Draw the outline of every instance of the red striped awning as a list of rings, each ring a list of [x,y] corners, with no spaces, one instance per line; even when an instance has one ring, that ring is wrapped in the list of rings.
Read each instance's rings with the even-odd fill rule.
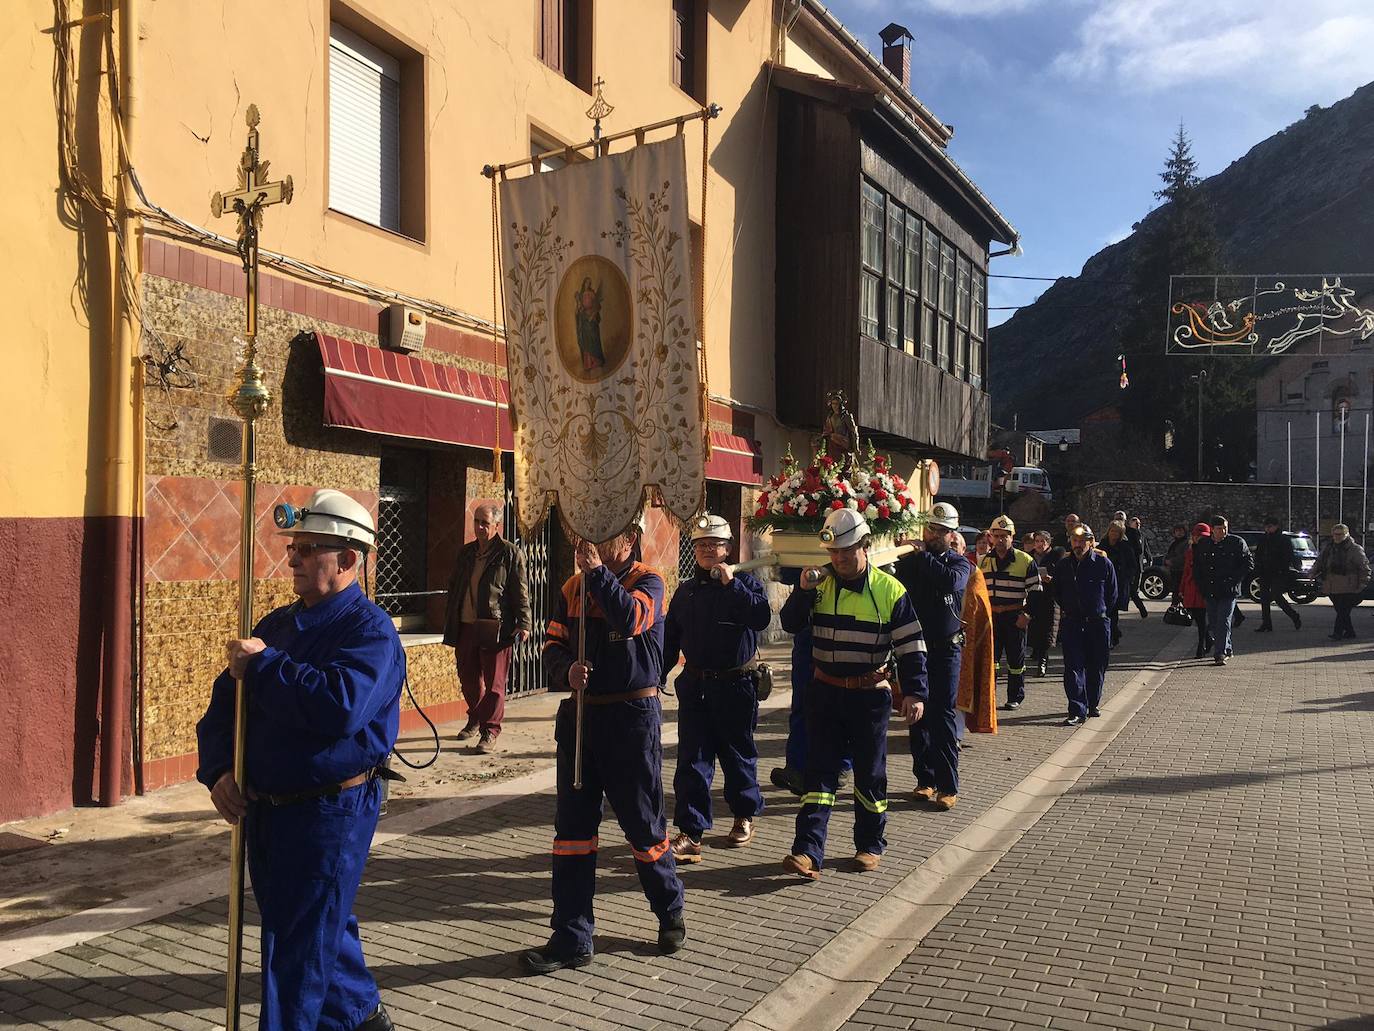
[[[708,480],[737,483],[747,485],[761,485],[763,481],[763,464],[761,451],[755,442],[743,437],[713,429],[710,433],[712,452],[706,466],[705,475]]]
[[[356,429],[390,436],[484,448],[496,447],[498,428],[501,448],[512,448],[508,393],[505,380],[316,332],[324,367],[324,425]]]

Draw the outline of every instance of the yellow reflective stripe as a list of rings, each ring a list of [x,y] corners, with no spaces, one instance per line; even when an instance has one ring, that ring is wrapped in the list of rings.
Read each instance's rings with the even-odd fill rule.
[[[862,792],[855,790],[855,797],[866,809],[873,813],[878,814],[884,813],[888,807],[888,801],[886,798],[876,802],[865,797]]]
[[[802,799],[803,805],[808,804],[833,806],[835,802],[835,796],[833,793],[821,792],[813,792],[804,795]]]
[[[1011,674],[1021,674],[1025,672],[1025,668],[1024,664],[1022,667],[1008,667],[1008,672]]]

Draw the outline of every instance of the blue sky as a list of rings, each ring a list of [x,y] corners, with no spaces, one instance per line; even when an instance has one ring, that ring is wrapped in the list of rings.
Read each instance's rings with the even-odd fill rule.
[[[1168,147],[1182,119],[1204,178],[1221,170],[1261,140],[1299,119],[1311,104],[1331,105],[1374,77],[1374,4],[1367,0],[1011,0],[829,0],[827,7],[876,54],[882,50],[877,33],[892,20],[905,25],[916,39],[912,63],[913,91],[940,119],[956,126],[950,152],[1022,234],[1024,256],[995,259],[993,273],[1048,276],[1077,274],[1091,254],[1124,236],[1151,207]],[[990,306],[1027,304],[1050,284],[992,279]],[[994,324],[1013,314],[1004,310],[988,313]]]

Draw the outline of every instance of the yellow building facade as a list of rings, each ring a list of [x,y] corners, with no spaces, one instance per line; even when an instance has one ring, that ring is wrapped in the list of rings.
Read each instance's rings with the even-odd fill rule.
[[[447,576],[479,501],[509,502],[507,483],[491,469],[506,371],[493,303],[492,187],[481,168],[586,142],[595,81],[615,110],[603,122],[608,134],[722,105],[719,119],[686,122],[689,192],[702,300],[715,458],[706,502],[738,520],[755,484],[789,443],[804,450],[808,434],[778,422],[775,275],[777,140],[776,68],[887,87],[913,117],[925,109],[882,77],[880,62],[846,42],[820,4],[790,0],[311,0],[193,3],[116,0],[19,0],[5,7],[0,76],[16,126],[5,208],[14,232],[0,262],[16,289],[9,373],[0,388],[5,457],[0,466],[0,558],[13,631],[6,645],[0,748],[16,765],[0,821],[185,780],[194,774],[195,726],[236,621],[239,471],[230,394],[241,358],[245,295],[231,217],[213,218],[210,194],[234,188],[250,103],[260,108],[262,156],[295,184],[292,202],[265,211],[258,344],[274,403],[259,427],[257,598],[261,611],[290,599],[290,580],[269,520],[271,504],[335,486],[372,508],[388,541],[375,574],[405,633],[412,691],[432,717],[455,719],[462,711],[450,650],[437,642]],[[332,361],[390,362],[396,308],[420,313],[429,324],[419,359],[471,413],[470,425],[439,442],[327,424],[322,380]],[[679,531],[656,518],[645,557],[676,577]],[[565,571],[555,528],[526,544],[542,556],[541,589]],[[586,157],[587,150],[546,159],[546,167]],[[704,130],[706,206],[701,205]]]

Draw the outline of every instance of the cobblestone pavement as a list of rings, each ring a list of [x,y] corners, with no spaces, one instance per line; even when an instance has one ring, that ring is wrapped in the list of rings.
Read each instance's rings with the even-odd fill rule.
[[[1241,629],[1242,656],[1224,670],[1186,668],[1173,673],[1102,757],[939,922],[852,1018],[848,1027],[1197,1026],[1318,1027],[1374,1009],[1374,997],[1354,973],[1374,948],[1368,840],[1373,811],[1369,755],[1374,693],[1360,683],[1374,668],[1374,654],[1345,645],[1335,663],[1319,630],[1254,638]],[[899,883],[957,835],[971,830],[1076,732],[1055,726],[1064,706],[1058,679],[1031,680],[1028,705],[1004,719],[1000,735],[970,737],[962,762],[964,792],[955,811],[936,814],[901,799],[912,787],[904,727],[892,724],[889,851],[876,874],[850,871],[852,812],[848,796],[834,815],[826,877],[812,885],[784,877],[778,864],[790,845],[796,801],[771,789],[754,845],[741,851],[709,846],[705,863],[684,870],[691,940],[681,954],[664,959],[650,945],[655,931],[623,841],[601,852],[596,963],[540,979],[520,975],[517,955],[547,938],[552,795],[543,790],[375,845],[358,904],[368,959],[400,1028],[725,1028],[788,993],[804,964],[851,925],[892,904]],[[220,898],[0,969],[0,1026],[196,1030],[222,1025],[225,900]],[[1131,621],[1108,684],[1107,702],[1160,653],[1177,654],[1184,636],[1156,619]],[[785,712],[774,710],[760,724],[761,769],[778,763],[786,731]],[[245,1024],[256,1023],[256,933],[247,928]],[[790,1006],[797,1027],[809,1027],[805,996]],[[1278,649],[1265,656],[1244,654],[1254,639]],[[1297,639],[1312,650],[1281,650]],[[712,846],[729,826],[719,818]],[[602,842],[620,839],[610,823]]]
[[[1305,607],[1307,627],[1295,634],[1280,616],[1275,634],[1253,635],[1253,619],[1236,631],[1237,657],[1222,669],[1187,658],[1084,776],[966,896],[844,1026],[846,1031],[898,1028],[1374,1028],[1374,670],[1374,651],[1365,641],[1327,642],[1330,608]]]

